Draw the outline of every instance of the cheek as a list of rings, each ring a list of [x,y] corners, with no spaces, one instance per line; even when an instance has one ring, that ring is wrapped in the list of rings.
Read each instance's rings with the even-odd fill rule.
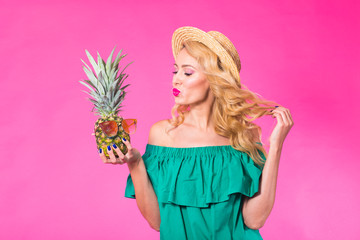
[[[196,92],[205,92],[208,88],[209,86],[206,79],[202,79],[196,78],[194,79],[189,79],[184,86],[187,92],[191,93]]]

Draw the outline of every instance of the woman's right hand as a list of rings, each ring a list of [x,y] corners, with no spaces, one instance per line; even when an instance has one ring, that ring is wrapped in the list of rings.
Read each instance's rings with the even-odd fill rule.
[[[126,146],[128,150],[125,156],[120,150],[118,146],[115,147],[110,145],[110,150],[107,149],[108,155],[109,153],[110,158],[106,157],[103,151],[99,154],[104,163],[120,164],[129,163],[127,164],[132,164],[136,163],[141,159],[141,155],[139,151],[135,148],[132,148],[130,142],[123,139],[122,141]],[[119,158],[116,158],[112,150],[113,148],[119,156]]]

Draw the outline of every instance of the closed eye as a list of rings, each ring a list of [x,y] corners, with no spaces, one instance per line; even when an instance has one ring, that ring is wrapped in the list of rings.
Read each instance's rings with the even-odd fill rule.
[[[187,76],[193,75],[190,73],[183,73]],[[173,74],[177,74],[177,72],[172,72]]]

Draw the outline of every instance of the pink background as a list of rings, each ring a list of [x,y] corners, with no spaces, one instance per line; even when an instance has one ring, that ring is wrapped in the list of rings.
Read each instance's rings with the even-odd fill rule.
[[[358,239],[360,232],[358,227],[360,194],[358,184],[360,180],[357,142],[359,117],[359,1],[354,1],[226,1],[134,1],[2,1],[0,11],[1,124],[0,201],[0,239],[159,239],[159,233],[151,229],[139,211],[135,200],[123,197],[129,171],[126,165],[110,165],[102,163],[97,152],[95,138],[91,135],[97,116],[91,113],[92,105],[84,91],[88,90],[78,81],[86,78],[80,58],[88,63],[85,48],[94,56],[97,50],[106,59],[114,46],[128,54],[122,61],[121,67],[134,60],[126,71],[130,76],[124,81],[130,84],[121,116],[138,119],[138,129],[131,139],[132,145],[144,153],[150,127],[156,121],[170,117],[170,110],[173,105],[171,82],[174,62],[171,49],[171,39],[174,29],[183,26],[195,26],[205,31],[216,30],[222,32],[232,40],[238,50],[242,64],[241,81],[253,91],[290,109],[295,123],[285,142],[280,163],[275,205],[265,225],[260,231],[264,239]],[[269,116],[257,121],[262,124],[264,142],[277,121]]]

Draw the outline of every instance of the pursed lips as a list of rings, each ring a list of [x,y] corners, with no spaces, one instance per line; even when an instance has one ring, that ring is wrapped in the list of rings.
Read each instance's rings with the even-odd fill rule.
[[[176,89],[178,88],[173,88],[173,94],[176,96],[180,94],[180,90]]]

